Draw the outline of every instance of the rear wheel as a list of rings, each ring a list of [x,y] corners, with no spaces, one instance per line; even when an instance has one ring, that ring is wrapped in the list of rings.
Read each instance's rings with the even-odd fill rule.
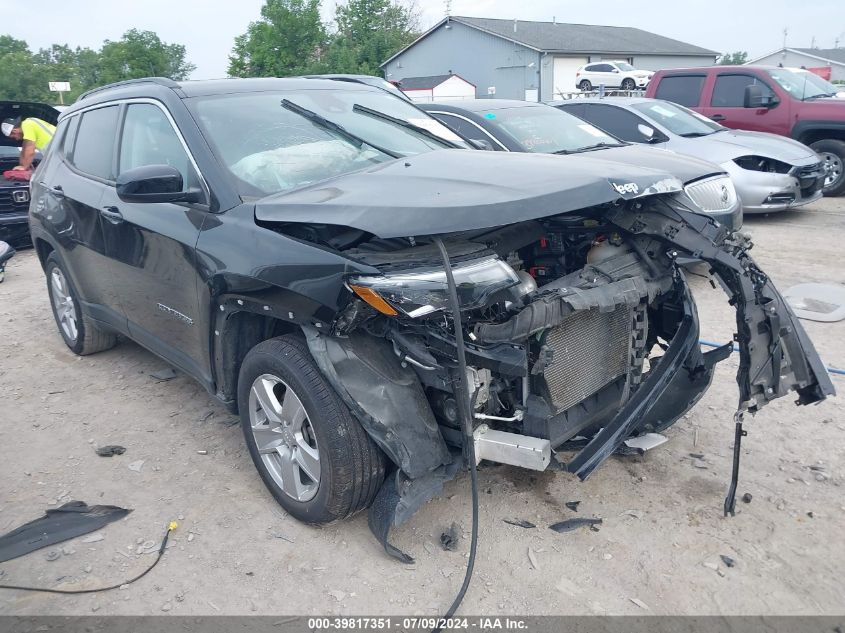
[[[823,167],[826,174],[823,191],[824,195],[829,196],[837,196],[845,193],[845,142],[839,140],[829,139],[818,141],[812,144],[811,148],[819,154],[822,159]]]
[[[590,81],[585,79],[580,82],[579,85],[580,90],[585,91],[591,91],[592,89],[592,85]]]
[[[621,84],[621,89],[624,90],[631,91],[636,89],[636,84],[634,80],[630,78],[625,78]]]
[[[291,334],[260,343],[247,354],[240,371],[238,391],[238,403],[243,431],[252,460],[265,484],[278,503],[295,518],[310,523],[326,523],[347,517],[371,504],[383,481],[385,472],[385,457],[323,376],[302,339]]]
[[[116,334],[101,329],[82,311],[78,294],[57,255],[54,251],[47,257],[45,268],[48,290],[52,311],[61,336],[66,344],[76,355],[87,355],[109,349],[117,343]]]

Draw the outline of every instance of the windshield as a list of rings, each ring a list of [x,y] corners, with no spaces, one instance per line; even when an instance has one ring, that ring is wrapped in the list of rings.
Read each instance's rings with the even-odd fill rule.
[[[806,79],[808,82],[824,92],[824,94],[832,96],[836,95],[841,89],[823,78],[810,71],[801,69],[793,71],[801,77]]]
[[[622,71],[632,71],[636,69],[631,65],[625,62],[615,62],[616,66]]]
[[[812,73],[797,73],[784,68],[768,69],[768,74],[786,91],[792,96],[797,99],[803,100],[823,96],[831,92],[820,87],[808,76]]]
[[[310,90],[230,94],[190,99],[190,105],[206,137],[218,158],[235,177],[239,193],[247,197],[259,197],[291,189],[391,160],[396,156],[408,156],[464,144],[451,130],[405,101],[379,90],[365,89],[333,90],[316,89]],[[401,127],[392,122],[353,111],[356,104],[413,124],[423,130]],[[295,108],[282,107],[284,99],[343,129],[335,129],[309,118]],[[355,137],[367,142],[362,145]]]
[[[616,146],[623,143],[588,123],[576,117],[551,106],[538,105],[532,106],[508,108],[478,113],[493,127],[507,134],[526,152],[545,153],[561,153],[588,149],[605,144]]]
[[[724,130],[724,127],[688,109],[670,102],[656,100],[631,104],[632,108],[640,112],[648,118],[677,135],[687,137],[706,136]]]

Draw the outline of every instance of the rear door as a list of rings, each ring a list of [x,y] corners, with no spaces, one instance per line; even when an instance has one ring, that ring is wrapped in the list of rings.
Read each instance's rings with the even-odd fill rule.
[[[118,198],[115,188],[111,186],[100,203],[106,213],[103,224],[107,254],[113,271],[120,304],[128,320],[128,328],[132,338],[194,376],[208,381],[208,332],[194,325],[207,320],[199,317],[195,247],[208,208],[203,204],[161,203],[126,203]],[[183,176],[183,188],[205,188],[182,137],[163,104],[151,99],[125,103],[116,161],[118,174],[145,165],[169,165],[177,168]]]
[[[780,99],[772,84],[753,73],[730,70],[716,73],[712,85],[712,90],[699,112],[730,128],[774,133],[788,136],[791,128],[789,117],[789,100],[785,99],[768,108],[744,108],[745,88],[750,85],[760,86],[764,96]]]
[[[664,99],[695,110],[701,112],[700,107],[702,103],[702,96],[706,80],[706,72],[690,73],[666,75],[660,78],[654,95],[647,95],[659,99]]]
[[[619,107],[611,105],[594,103],[586,103],[580,117],[608,133],[627,142],[636,143],[648,143],[650,139],[641,132],[638,126],[642,125],[655,129],[648,122],[629,111]]]
[[[122,329],[125,323],[121,316],[110,271],[100,216],[101,201],[105,192],[113,188],[114,178],[113,165],[119,110],[118,105],[106,105],[85,111],[68,119],[66,132],[59,140],[62,146],[55,148],[57,153],[42,170],[36,172],[38,180],[37,195],[33,210],[55,241],[75,286],[92,317]]]

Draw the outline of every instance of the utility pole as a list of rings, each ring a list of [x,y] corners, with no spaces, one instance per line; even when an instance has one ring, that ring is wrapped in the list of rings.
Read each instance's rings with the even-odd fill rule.
[[[451,0],[445,0],[445,15],[446,17],[450,17],[451,13]]]
[[[783,48],[785,49],[787,45],[787,41],[788,29],[787,27],[784,27],[783,32]]]

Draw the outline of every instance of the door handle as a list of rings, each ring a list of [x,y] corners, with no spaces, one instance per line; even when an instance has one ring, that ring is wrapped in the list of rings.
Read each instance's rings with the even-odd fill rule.
[[[49,186],[45,182],[41,181],[38,184],[44,187],[53,195],[58,198],[64,198],[65,194],[61,185],[57,185],[54,187]]]
[[[710,117],[712,121],[722,121],[726,119],[725,115],[719,114],[715,114]]]
[[[113,224],[118,224],[123,222],[123,217],[117,207],[111,206],[107,206],[100,209],[100,214],[107,220]]]

